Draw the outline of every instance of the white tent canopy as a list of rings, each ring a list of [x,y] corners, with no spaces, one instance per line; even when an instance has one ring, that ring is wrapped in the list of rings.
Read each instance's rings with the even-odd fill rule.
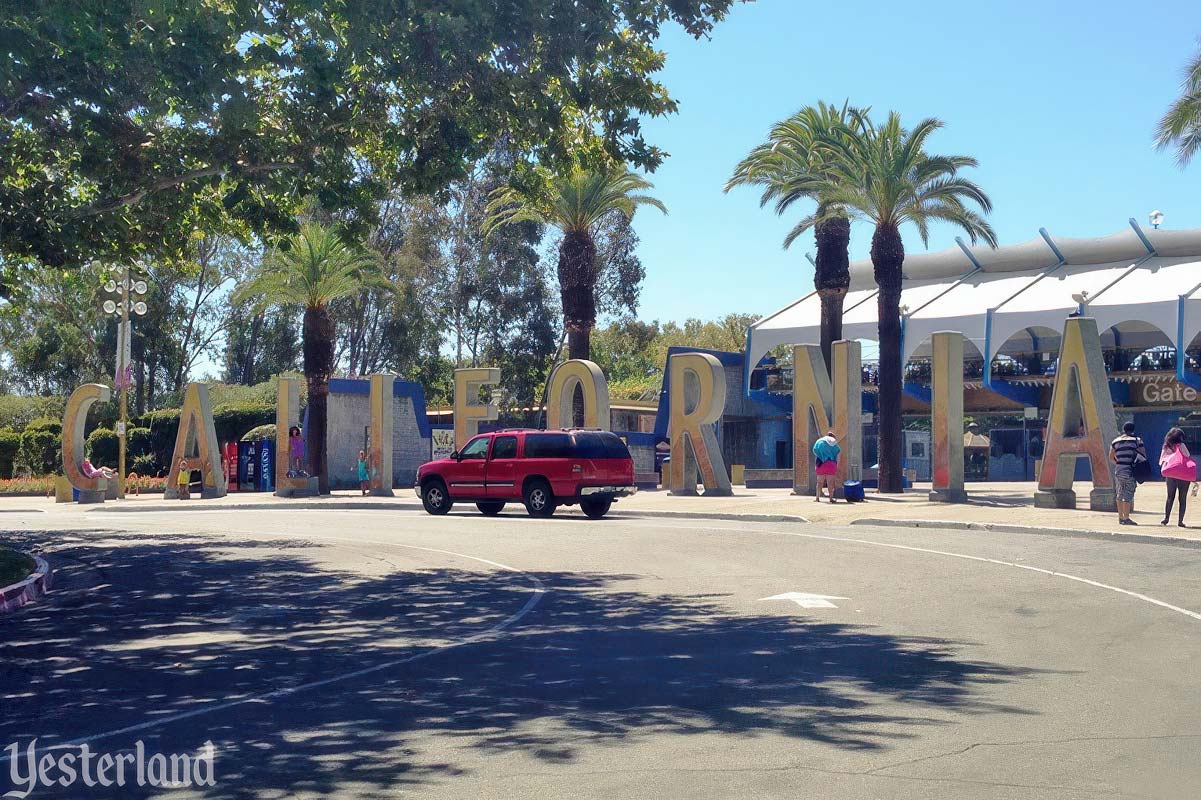
[[[1126,347],[1149,347],[1170,343],[1181,353],[1201,331],[1201,229],[1173,231],[1139,229],[1132,221],[1129,229],[1106,237],[1090,239],[1057,239],[1042,231],[1037,239],[993,249],[983,246],[954,248],[936,253],[906,256],[901,304],[903,316],[903,355],[906,360],[929,352],[929,335],[940,330],[960,330],[989,363],[997,354],[1023,352],[1056,342],[1065,317],[1079,311],[1096,318],[1105,342]],[[746,353],[748,387],[751,369],[770,351],[779,345],[816,344],[820,342],[820,299],[814,291],[782,309],[757,321],[748,329]],[[876,295],[870,260],[851,263],[851,287],[844,301],[843,336],[850,339],[878,340]]]

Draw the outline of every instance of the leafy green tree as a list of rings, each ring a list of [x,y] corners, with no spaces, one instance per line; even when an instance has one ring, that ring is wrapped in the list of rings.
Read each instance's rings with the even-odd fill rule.
[[[377,255],[391,288],[365,287],[356,295],[335,302],[334,310],[340,322],[337,362],[345,365],[347,375],[365,375],[386,370],[410,378],[420,361],[437,356],[442,321],[438,312],[434,287],[442,266],[439,249],[446,222],[444,211],[429,196],[408,199],[395,192],[381,204],[378,223],[368,237],[366,246]]]
[[[387,286],[378,260],[361,249],[347,244],[335,229],[311,221],[302,225],[300,233],[283,248],[272,251],[255,272],[234,291],[234,302],[256,297],[261,305],[300,306],[304,308],[302,342],[308,401],[307,457],[310,473],[318,477],[321,493],[329,493],[328,470],[325,455],[329,382],[335,367],[336,326],[329,305],[339,299],[356,294],[366,285]]]
[[[840,108],[820,101],[816,106],[807,106],[773,127],[766,143],[758,146],[738,164],[725,190],[738,186],[753,185],[762,187],[761,206],[774,202],[776,213],[782,215],[798,201],[815,201],[817,208],[813,221],[804,220],[790,231],[783,242],[786,249],[810,226],[814,229],[816,244],[814,283],[821,301],[820,344],[828,371],[832,368],[831,345],[842,337],[843,302],[850,283],[849,258],[850,221],[844,210],[816,191],[811,175],[832,175],[834,152],[825,144],[859,119],[846,103]]]
[[[288,306],[261,308],[253,302],[230,302],[227,307],[226,334],[223,353],[223,375],[226,382],[252,386],[281,373],[296,371],[300,364],[299,309]]]
[[[879,389],[879,485],[882,492],[902,492],[902,333],[900,303],[905,252],[900,227],[912,223],[925,244],[931,222],[947,222],[963,230],[974,243],[980,239],[995,247],[996,239],[993,228],[973,206],[988,213],[992,202],[978,185],[960,176],[961,169],[978,166],[976,159],[967,156],[929,154],[925,149],[928,138],[944,124],[933,117],[921,121],[911,129],[903,127],[899,114],[891,111],[883,125],[874,123],[865,112],[856,111],[853,124],[844,126],[824,143],[832,152],[828,166],[794,178],[796,189],[824,199],[828,207],[823,215],[809,216],[796,225],[797,234],[832,216],[845,214],[870,221],[875,226],[870,253],[877,289],[880,360]]]
[[[654,187],[648,180],[622,167],[614,166],[591,168],[576,164],[559,174],[540,170],[541,185],[534,187],[501,186],[491,194],[485,231],[488,235],[504,226],[522,223],[548,224],[559,229],[562,235],[558,248],[558,278],[570,359],[590,358],[590,333],[596,322],[598,267],[597,234],[607,218],[618,214],[631,219],[639,205],[650,205],[666,213],[666,207],[658,200],[641,192]]]
[[[1182,167],[1188,164],[1197,152],[1201,150],[1201,49],[1186,66],[1181,96],[1172,104],[1159,122],[1156,131],[1156,147],[1161,150],[1175,148],[1177,161]]]
[[[101,273],[94,266],[78,271],[49,270],[30,274],[22,293],[0,307],[0,352],[10,363],[10,380],[16,390],[41,395],[67,395],[81,383],[111,379],[115,349],[115,327],[101,310]]]
[[[434,0],[393,3],[269,0],[254,2],[186,2],[134,3],[45,0],[11,6],[0,22],[5,68],[0,73],[0,265],[7,274],[31,260],[50,265],[79,265],[93,258],[114,261],[143,254],[174,255],[195,229],[211,232],[228,215],[262,239],[295,232],[299,200],[314,194],[326,209],[354,208],[365,222],[387,190],[440,191],[503,138],[510,150],[549,164],[566,161],[565,134],[583,116],[597,128],[608,152],[618,160],[653,169],[665,155],[642,138],[639,117],[672,113],[677,105],[654,76],[666,61],[655,45],[663,25],[673,21],[694,37],[706,36],[734,0],[535,0],[521,4]]]

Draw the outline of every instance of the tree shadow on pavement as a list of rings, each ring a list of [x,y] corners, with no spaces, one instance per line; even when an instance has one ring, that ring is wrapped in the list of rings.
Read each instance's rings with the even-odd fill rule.
[[[413,562],[400,550],[389,551],[386,574],[368,576],[332,570],[310,557],[326,544],[300,541],[263,543],[182,535],[163,537],[106,532],[26,533],[31,543],[49,543],[59,583],[51,599],[0,621],[0,746],[40,736],[44,746],[398,661],[493,628],[527,604],[538,580],[548,590],[528,615],[493,638],[357,677],[96,741],[92,749],[119,752],[141,738],[150,751],[189,752],[211,739],[218,747],[216,797],[246,793],[343,792],[364,796],[447,781],[497,762],[553,765],[571,762],[589,748],[637,743],[653,736],[789,737],[843,749],[874,751],[965,715],[1034,713],[998,702],[989,687],[1021,679],[1039,670],[962,658],[966,643],[885,633],[869,626],[807,621],[803,616],[737,613],[712,595],[651,594],[631,588],[636,576],[558,572],[515,573],[457,568]]]

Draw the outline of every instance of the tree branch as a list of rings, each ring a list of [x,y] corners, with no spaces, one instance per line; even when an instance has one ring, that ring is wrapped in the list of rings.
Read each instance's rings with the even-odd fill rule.
[[[139,190],[120,196],[97,201],[73,210],[70,215],[73,220],[106,213],[138,204],[148,196],[196,180],[208,177],[223,177],[232,169],[227,165],[212,165],[188,171],[179,175],[163,177],[153,181]],[[270,162],[258,165],[236,165],[236,171],[240,174],[249,174],[294,169],[300,169],[300,165],[283,162]]]

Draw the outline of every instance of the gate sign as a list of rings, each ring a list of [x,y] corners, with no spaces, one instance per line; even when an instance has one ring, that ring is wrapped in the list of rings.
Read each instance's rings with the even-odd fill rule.
[[[431,431],[432,437],[432,448],[431,459],[435,460],[449,458],[455,447],[455,435],[454,430],[446,429],[434,429]]]

